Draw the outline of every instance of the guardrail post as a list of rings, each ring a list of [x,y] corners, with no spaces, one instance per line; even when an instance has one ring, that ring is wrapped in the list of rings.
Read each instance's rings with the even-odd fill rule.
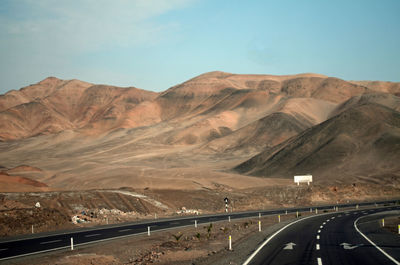
[[[71,251],[74,250],[74,246],[73,237],[70,238],[71,244]]]

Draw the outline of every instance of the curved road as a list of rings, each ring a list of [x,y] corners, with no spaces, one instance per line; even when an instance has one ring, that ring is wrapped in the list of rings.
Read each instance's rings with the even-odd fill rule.
[[[302,219],[287,226],[264,242],[264,247],[260,246],[258,254],[253,253],[254,257],[247,260],[243,265],[274,264],[278,265],[293,264],[314,264],[319,265],[342,264],[359,264],[366,265],[389,264],[400,264],[400,236],[386,231],[380,227],[382,218],[392,215],[400,215],[400,206],[398,206],[326,214]]]

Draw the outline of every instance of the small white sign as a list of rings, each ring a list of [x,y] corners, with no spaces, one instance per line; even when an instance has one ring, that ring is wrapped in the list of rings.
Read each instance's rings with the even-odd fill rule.
[[[297,175],[299,176],[294,176],[294,181],[298,186],[301,183],[307,183],[309,185],[312,180],[312,175]]]

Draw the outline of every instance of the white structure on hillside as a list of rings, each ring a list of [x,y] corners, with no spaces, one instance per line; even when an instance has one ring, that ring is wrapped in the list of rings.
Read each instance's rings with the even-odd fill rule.
[[[301,183],[299,182],[304,183],[306,182],[309,186],[311,181],[312,183],[312,175],[308,174],[306,175],[304,175],[294,176],[294,182],[298,184],[296,185],[298,185]]]

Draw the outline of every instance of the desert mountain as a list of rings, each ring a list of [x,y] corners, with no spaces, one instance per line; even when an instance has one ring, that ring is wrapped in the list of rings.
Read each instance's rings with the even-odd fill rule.
[[[399,174],[397,164],[390,164],[391,159],[398,158],[398,123],[400,86],[396,83],[381,82],[377,83],[348,81],[316,74],[306,74],[279,76],[265,75],[240,75],[221,72],[210,72],[196,77],[160,93],[156,93],[131,87],[126,88],[104,85],[97,85],[75,80],[62,80],[55,78],[48,78],[36,84],[0,96],[0,160],[3,166],[9,168],[25,165],[41,168],[42,172],[31,172],[20,175],[55,188],[87,189],[107,187],[117,188],[125,186],[167,188],[242,188],[274,184],[291,180],[293,173],[317,173],[321,179],[339,180],[342,176],[363,177],[373,174]],[[366,168],[365,163],[371,165],[376,157],[376,169]],[[232,172],[233,167],[239,171]]]
[[[48,134],[57,133],[65,130],[74,129],[96,128],[101,127],[100,131],[104,131],[111,128],[120,127],[124,120],[126,112],[143,101],[151,100],[158,94],[131,87],[125,88],[102,85],[96,85],[76,80],[66,81],[51,77],[42,81],[37,84],[26,87],[18,91],[12,91],[0,96],[0,139],[7,140],[24,138],[42,134]]]
[[[293,175],[311,173],[317,176],[320,181],[328,181],[333,174],[336,180],[353,179],[353,180],[381,178],[387,177],[391,178],[398,177],[400,168],[397,162],[400,158],[400,114],[398,110],[400,106],[400,98],[389,94],[367,94],[352,98],[337,107],[330,119],[305,131],[286,141],[274,150],[266,150],[235,168],[240,172],[258,176],[281,177],[286,178]]]

